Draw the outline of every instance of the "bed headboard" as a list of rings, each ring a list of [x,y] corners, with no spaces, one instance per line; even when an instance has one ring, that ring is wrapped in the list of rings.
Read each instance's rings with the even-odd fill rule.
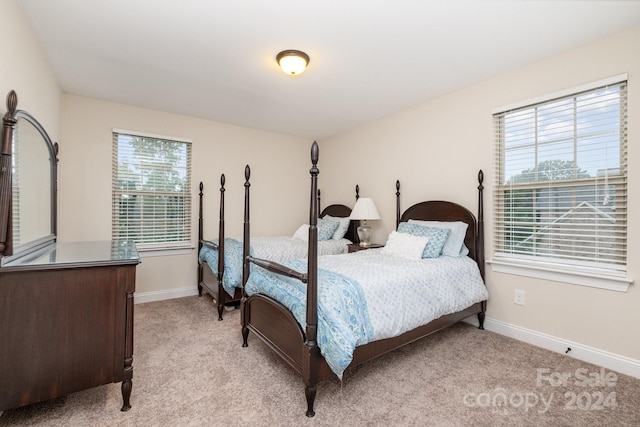
[[[410,219],[436,221],[461,221],[469,224],[465,237],[464,242],[469,250],[469,256],[477,262],[482,276],[484,279],[484,237],[483,214],[483,172],[481,169],[478,174],[478,215],[477,217],[468,209],[456,203],[448,201],[430,201],[420,202],[406,209],[402,215],[399,215],[399,182],[396,182],[397,210],[398,214],[397,223],[408,221]]]

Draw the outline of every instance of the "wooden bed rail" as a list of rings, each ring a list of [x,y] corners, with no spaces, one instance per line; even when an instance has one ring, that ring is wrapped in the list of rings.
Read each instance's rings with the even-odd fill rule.
[[[261,259],[248,256],[247,261],[263,268],[274,273],[300,280],[303,283],[307,283],[307,274],[298,272],[298,271],[269,260]]]
[[[200,239],[199,242],[200,247],[205,246],[215,250],[218,250],[218,245],[214,242],[208,240]]]

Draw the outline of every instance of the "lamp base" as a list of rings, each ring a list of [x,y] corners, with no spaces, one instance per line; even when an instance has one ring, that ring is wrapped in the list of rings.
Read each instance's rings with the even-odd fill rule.
[[[357,232],[359,239],[360,240],[359,245],[363,247],[371,246],[370,239],[372,227],[367,224],[365,222],[357,228]]]

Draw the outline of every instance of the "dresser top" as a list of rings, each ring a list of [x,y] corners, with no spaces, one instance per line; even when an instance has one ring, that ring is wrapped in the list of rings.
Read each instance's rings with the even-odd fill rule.
[[[72,242],[57,241],[35,252],[7,263],[1,268],[0,272],[16,268],[56,268],[127,264],[137,264],[141,261],[134,242],[126,240],[114,240],[112,241],[94,241]]]

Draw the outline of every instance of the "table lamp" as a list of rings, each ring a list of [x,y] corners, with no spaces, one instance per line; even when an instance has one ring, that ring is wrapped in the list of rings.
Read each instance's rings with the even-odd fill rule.
[[[355,220],[362,220],[361,224],[357,229],[358,236],[360,241],[360,246],[370,246],[371,226],[367,224],[367,220],[377,220],[381,219],[378,211],[372,199],[360,197],[357,201],[350,215],[350,219]]]

